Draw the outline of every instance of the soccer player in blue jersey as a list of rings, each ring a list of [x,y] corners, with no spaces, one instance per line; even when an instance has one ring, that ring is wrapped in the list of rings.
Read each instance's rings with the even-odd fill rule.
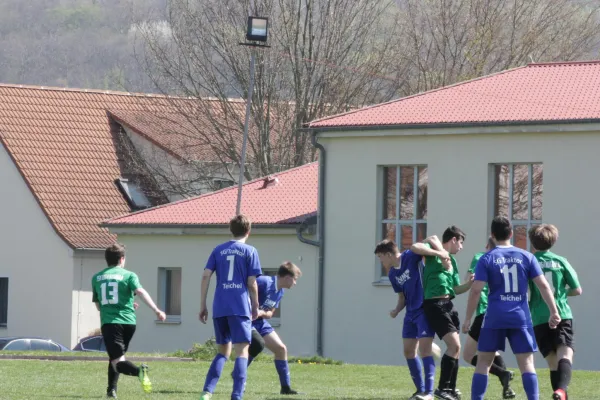
[[[230,221],[230,229],[233,239],[216,247],[212,252],[208,260],[203,274],[201,288],[201,310],[199,316],[201,322],[206,324],[209,312],[206,304],[209,285],[212,274],[216,272],[217,280],[213,303],[213,321],[218,353],[215,357],[207,374],[201,400],[210,400],[225,364],[230,355],[232,342],[237,356],[233,372],[233,383],[232,400],[241,400],[243,396],[248,362],[248,351],[251,340],[251,331],[252,321],[258,317],[258,294],[256,278],[262,274],[258,253],[254,247],[245,244],[251,229],[251,222],[245,215],[238,215]]]
[[[412,378],[417,390],[410,398],[410,400],[433,400],[435,369],[435,364],[432,354],[432,349],[434,334],[425,316],[423,309],[422,260],[421,256],[409,250],[400,253],[398,248],[394,241],[386,239],[377,244],[374,252],[386,270],[394,291],[398,296],[397,306],[389,313],[393,319],[406,307],[406,311],[402,332],[404,351]],[[442,245],[434,236],[426,240],[435,249],[442,250]],[[417,353],[418,348],[422,357],[422,362]],[[425,380],[423,376],[423,368],[425,372]]]
[[[503,216],[498,216],[493,219],[491,226],[491,234],[497,247],[480,258],[475,269],[475,278],[468,301],[466,316],[463,326],[463,332],[468,333],[472,318],[477,308],[481,293],[486,283],[489,289],[488,306],[478,342],[478,359],[472,382],[471,400],[483,400],[488,384],[488,373],[497,351],[504,351],[506,339],[508,339],[521,371],[523,384],[528,400],[539,400],[539,392],[537,376],[535,371],[533,354],[537,349],[527,297],[528,285],[530,280],[534,282],[550,311],[549,325],[553,330],[561,321],[551,290],[534,255],[529,252],[512,246],[510,242],[513,232],[510,220]]]
[[[263,275],[257,278],[259,304],[258,317],[252,324],[253,332],[249,353],[248,365],[262,351],[265,345],[274,355],[274,363],[279,376],[281,387],[280,394],[285,395],[290,395],[299,394],[291,388],[290,376],[287,358],[287,348],[269,322],[284,295],[285,289],[290,289],[296,285],[297,280],[301,277],[302,273],[300,269],[293,263],[286,261],[280,265],[276,276],[272,277]]]

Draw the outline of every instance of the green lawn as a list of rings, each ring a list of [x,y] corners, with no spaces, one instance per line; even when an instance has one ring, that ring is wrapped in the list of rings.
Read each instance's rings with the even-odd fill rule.
[[[94,399],[103,398],[105,393],[107,362],[82,361],[0,360],[0,399]],[[299,364],[290,365],[293,386],[305,393],[300,399],[406,399],[413,393],[414,389],[406,368],[381,366]],[[149,362],[154,393],[150,395],[143,394],[136,378],[122,376],[119,385],[119,399],[199,399],[209,362],[199,361],[195,362]],[[267,399],[291,399],[279,395],[279,383],[273,363],[256,361],[249,370],[249,378],[245,396],[246,400]],[[583,400],[600,399],[596,383],[600,381],[600,373],[575,371],[569,398]],[[228,362],[213,399],[229,399],[232,382],[229,376],[234,363]],[[459,387],[468,400],[473,368],[462,368],[459,377]],[[540,370],[541,399],[549,399],[551,395],[547,370]],[[501,399],[497,378],[491,377],[487,400]],[[518,394],[517,399],[525,399],[518,373],[513,384]]]

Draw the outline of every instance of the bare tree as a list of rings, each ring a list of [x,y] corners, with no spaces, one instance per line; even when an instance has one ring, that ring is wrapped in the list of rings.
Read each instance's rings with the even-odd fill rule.
[[[432,89],[526,64],[532,62],[568,61],[597,56],[600,40],[600,24],[599,15],[600,3],[587,1],[555,0],[403,0],[401,4],[403,20],[402,40],[396,48],[398,56],[398,65],[402,73],[408,74],[410,78],[400,94],[407,95]]]
[[[394,61],[387,53],[396,38],[398,9],[393,1],[354,0],[255,0],[252,13],[270,17],[270,48],[257,50],[238,45],[244,38],[249,2],[234,0],[215,1],[203,0],[171,0],[167,24],[145,22],[138,25],[138,57],[161,92],[199,99],[218,98],[218,104],[200,100],[193,109],[183,110],[189,124],[196,128],[196,134],[212,145],[224,163],[238,164],[245,109],[229,98],[247,98],[250,51],[256,51],[257,61],[247,165],[245,171],[246,179],[303,164],[315,157],[307,135],[298,132],[304,124],[319,117],[390,99],[397,92],[396,79],[388,77]]]

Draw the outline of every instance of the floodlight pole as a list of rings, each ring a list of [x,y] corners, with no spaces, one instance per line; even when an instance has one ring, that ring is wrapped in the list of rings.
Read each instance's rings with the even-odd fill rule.
[[[239,215],[241,211],[241,204],[243,183],[244,179],[245,163],[247,143],[252,100],[254,83],[255,67],[255,49],[251,47],[250,78],[249,87],[246,105],[246,110],[244,127],[243,140],[241,154],[241,159],[239,169],[238,191],[236,211],[236,215]]]

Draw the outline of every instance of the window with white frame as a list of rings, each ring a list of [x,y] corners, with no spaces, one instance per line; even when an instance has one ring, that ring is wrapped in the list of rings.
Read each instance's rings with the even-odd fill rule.
[[[180,268],[162,267],[158,269],[158,297],[159,307],[167,314],[167,321],[172,321],[176,322],[181,320],[181,301],[182,295],[181,291],[182,275],[182,269]]]
[[[0,327],[7,327],[8,302],[8,285],[9,279],[6,277],[1,277],[0,280]]]
[[[279,307],[274,310],[273,315],[269,322],[272,326],[279,326],[281,322],[280,317],[281,319],[281,303],[280,301]],[[263,270],[263,275],[268,276],[276,276],[278,271],[279,270]]]
[[[501,164],[492,166],[493,176],[493,216],[503,215],[509,218],[513,225],[513,245],[529,251],[531,247],[527,233],[530,228],[542,223],[543,187],[543,165],[539,163],[514,163],[512,164]]]
[[[407,249],[414,243],[425,239],[427,234],[427,208],[428,174],[426,165],[415,165],[411,166],[382,166],[383,192],[381,210],[380,240],[387,239],[395,240],[401,252]],[[381,276],[386,275],[380,264],[379,269]]]

